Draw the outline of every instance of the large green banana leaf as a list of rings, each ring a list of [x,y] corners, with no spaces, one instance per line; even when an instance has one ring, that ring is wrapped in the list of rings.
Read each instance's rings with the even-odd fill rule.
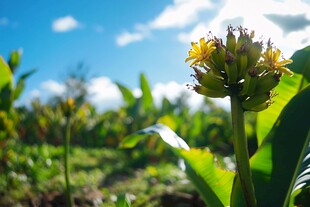
[[[141,140],[145,138],[147,134],[159,134],[163,141],[169,145],[176,155],[185,160],[186,167],[185,170],[189,178],[193,183],[207,205],[210,206],[220,207],[228,206],[230,202],[230,196],[235,173],[231,171],[225,170],[219,167],[215,160],[214,155],[205,149],[190,149],[186,142],[176,134],[168,127],[162,124],[157,124],[144,129],[132,135],[127,136],[119,146],[124,148],[133,147]]]

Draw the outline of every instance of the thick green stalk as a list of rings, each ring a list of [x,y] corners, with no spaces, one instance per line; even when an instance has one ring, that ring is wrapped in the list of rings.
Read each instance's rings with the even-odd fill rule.
[[[238,96],[233,94],[231,97],[231,107],[232,121],[233,133],[234,149],[236,158],[238,174],[239,176],[243,193],[246,203],[247,207],[256,207],[256,201],[253,183],[250,168],[249,158],[248,151],[247,139],[245,131],[244,115],[244,111],[241,104],[240,99],[239,101]]]
[[[69,155],[70,139],[71,123],[71,119],[70,114],[67,118],[66,132],[65,140],[64,153],[65,174],[66,190],[66,199],[67,205],[68,207],[72,207],[73,201],[72,194],[71,196],[70,181],[69,173],[70,175],[69,166]]]

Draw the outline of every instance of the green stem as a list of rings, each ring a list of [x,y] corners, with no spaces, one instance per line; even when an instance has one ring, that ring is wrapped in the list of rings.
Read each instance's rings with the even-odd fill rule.
[[[69,153],[70,139],[71,123],[71,119],[70,114],[67,118],[66,133],[65,140],[65,144],[64,149],[65,147],[64,153],[65,169],[65,173],[66,191],[66,199],[67,205],[68,207],[72,207],[73,201],[72,194],[71,196],[70,182],[69,173],[70,175],[69,166]]]
[[[232,119],[233,133],[234,149],[237,163],[237,167],[238,173],[240,180],[243,193],[246,203],[247,207],[256,207],[256,201],[253,183],[250,168],[249,158],[248,151],[247,139],[245,131],[244,116],[244,111],[237,95],[231,95],[231,109]]]

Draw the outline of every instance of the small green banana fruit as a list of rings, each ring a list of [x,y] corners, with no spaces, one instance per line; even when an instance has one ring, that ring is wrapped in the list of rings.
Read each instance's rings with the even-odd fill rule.
[[[258,76],[258,69],[255,67],[251,69],[245,74],[244,82],[241,89],[240,94],[242,96],[252,96],[255,92]]]
[[[245,110],[250,111],[254,109],[264,103],[268,104],[270,102],[271,96],[270,98],[270,93],[265,93],[261,94],[258,94],[251,97],[242,102],[242,106]]]
[[[213,98],[223,98],[229,95],[229,94],[228,90],[224,90],[220,91],[218,90],[213,90],[205,87],[201,85],[195,85],[194,88],[195,91],[200,94],[206,96]]]
[[[268,92],[274,88],[278,85],[280,80],[279,75],[272,72],[270,72],[258,78],[255,91],[257,94],[264,93]]]
[[[249,45],[247,53],[248,58],[247,67],[250,68],[254,67],[260,58],[261,57],[262,47],[262,43],[260,42],[254,42],[254,43]]]
[[[235,54],[236,42],[236,38],[233,32],[234,28],[233,30],[232,26],[228,26],[227,32],[228,31],[226,43],[226,46],[227,50],[234,54]]]
[[[234,55],[228,50],[226,51],[225,62],[225,72],[227,75],[228,80],[228,84],[236,84],[237,82],[238,76],[238,72],[237,63],[236,63]]]

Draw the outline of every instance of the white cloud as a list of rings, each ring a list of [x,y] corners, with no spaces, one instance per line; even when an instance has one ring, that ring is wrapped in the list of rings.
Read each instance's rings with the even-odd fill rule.
[[[285,34],[281,28],[265,16],[269,14],[288,15],[297,15],[304,14],[307,19],[310,20],[309,9],[310,11],[310,5],[300,0],[271,1],[267,0],[258,0],[254,1],[240,0],[235,1],[226,1],[215,18],[208,24],[200,22],[195,26],[193,30],[187,33],[180,33],[178,37],[179,40],[188,44],[192,41],[197,41],[200,37],[205,36],[208,31],[212,31],[213,35],[221,37],[225,40],[226,30],[227,25],[230,24],[235,27],[241,25],[251,30],[254,30],[257,38],[263,37],[266,42],[270,37],[273,43],[284,52],[284,55],[289,57],[293,52],[309,44],[310,44],[310,39],[308,34],[310,33],[310,26],[306,27],[304,30]],[[241,4],[243,8],[239,8]]]
[[[176,101],[177,97],[178,99],[182,93],[186,93],[188,91],[186,85],[187,84],[178,84],[177,82],[171,81],[167,83],[159,83],[155,84],[154,88],[153,88],[152,92],[156,105],[160,105],[161,104],[161,100],[165,97],[169,100],[172,101]]]
[[[65,91],[65,85],[63,83],[59,83],[56,81],[52,80],[48,80],[41,83],[41,89],[42,89],[44,93],[41,94],[50,95],[56,95],[61,96]]]
[[[211,98],[215,103],[216,105],[223,108],[223,109],[230,110],[231,107],[230,98],[231,97],[227,96],[223,98]]]
[[[21,100],[20,98],[17,102],[17,105],[24,105],[28,107],[30,107],[33,99],[38,99],[44,103],[46,103],[51,98],[55,96],[61,96],[64,94],[65,90],[65,85],[54,80],[46,80],[48,81],[44,81],[41,83],[39,88],[33,89],[33,90],[29,92],[29,94],[22,95]]]
[[[176,28],[183,28],[188,25],[189,25],[198,20],[198,16],[199,12],[207,9],[211,9],[213,6],[210,0],[174,0],[173,4],[166,6],[164,10],[156,17],[152,20],[147,23],[143,24],[139,24],[135,26],[135,32],[124,32],[116,37],[116,42],[118,46],[125,46],[131,43],[141,41],[145,39],[149,35],[152,30]]]
[[[201,23],[198,23],[191,32],[187,33],[183,32],[178,35],[178,40],[184,43],[188,44],[192,41],[196,41],[201,38],[201,37],[206,35],[209,31],[205,24]]]
[[[118,46],[126,46],[126,45],[131,43],[140,41],[144,39],[145,37],[146,36],[142,33],[137,32],[135,33],[130,33],[126,31],[127,32],[124,32],[116,37],[116,42]]]
[[[163,98],[167,98],[170,102],[175,103],[180,96],[186,97],[186,104],[190,107],[191,111],[195,111],[201,109],[202,109],[204,101],[204,96],[201,95],[195,92],[190,89],[188,89],[188,83],[180,84],[176,82],[172,81],[171,81],[167,83],[159,83],[155,84],[154,89],[153,87],[152,93],[154,100],[156,106],[160,106]],[[212,99],[217,105],[227,110],[230,110],[230,104],[229,99],[228,97],[223,99],[215,98]]]
[[[40,90],[36,89],[32,90],[30,93],[30,97],[31,99],[35,98],[39,98],[41,94]]]
[[[182,28],[192,23],[193,22],[197,21],[198,17],[198,13],[203,10],[212,8],[212,3],[208,0],[174,0],[174,2],[172,5],[168,5],[154,20],[149,23],[150,28],[155,29],[179,28]]]
[[[79,22],[74,18],[73,17],[68,15],[69,16],[62,17],[57,19],[53,21],[52,26],[53,31],[58,32],[67,32],[71,30],[75,29],[79,26]]]
[[[162,102],[163,98],[167,98],[171,103],[174,103],[182,96],[187,98],[186,104],[190,107],[192,111],[198,110],[202,105],[204,100],[203,96],[196,93],[189,89],[188,88],[188,83],[185,83],[181,84],[174,81],[171,81],[167,83],[156,83],[152,89],[152,94],[154,103],[156,107],[161,107]],[[132,91],[135,97],[139,98],[142,94],[142,92],[140,88],[133,88]]]
[[[94,78],[88,81],[86,85],[88,90],[89,95],[86,97],[88,101],[96,107],[99,111],[103,111],[113,109],[118,109],[123,103],[122,96],[116,84],[112,82],[109,78],[103,76],[101,77]],[[63,96],[65,92],[65,87],[64,83],[60,83],[54,80],[43,81],[40,85],[40,88],[32,90],[29,94],[23,101],[25,105],[30,106],[31,100],[37,98],[38,98],[44,103],[45,103],[55,96]]]
[[[224,39],[227,25],[237,26],[241,25],[256,32],[256,37],[263,37],[266,41],[270,38],[284,52],[284,56],[288,56],[298,49],[310,44],[310,38],[308,34],[310,33],[310,26],[305,27],[303,30],[294,32],[286,33],[276,24],[269,19],[266,15],[274,14],[281,15],[304,15],[307,20],[310,20],[310,5],[306,1],[300,0],[284,0],[280,1],[260,0],[251,0],[253,1],[241,0],[217,2],[219,10],[215,18],[208,22],[204,19],[200,19],[199,13],[211,9],[215,9],[215,4],[208,0],[174,0],[173,3],[165,7],[163,11],[157,15],[154,19],[142,25],[149,32],[154,30],[174,28],[183,28],[196,22],[198,22],[196,26],[189,33],[181,32],[178,36],[179,41],[188,43],[192,41],[197,41],[200,37],[205,36],[210,31],[215,35]],[[122,46],[145,39],[147,33],[141,32],[136,27],[132,33],[127,32],[122,35],[117,36],[117,44]],[[119,41],[123,39],[125,41]]]
[[[141,97],[142,93],[142,90],[139,88],[134,88],[132,91],[133,94],[136,98]]]
[[[119,90],[116,84],[112,82],[109,78],[105,77],[101,76],[103,77],[99,77],[91,79],[87,87],[88,87],[89,96],[88,98],[91,103],[100,111],[103,111],[109,109],[116,109],[120,107],[123,103],[121,92]]]

